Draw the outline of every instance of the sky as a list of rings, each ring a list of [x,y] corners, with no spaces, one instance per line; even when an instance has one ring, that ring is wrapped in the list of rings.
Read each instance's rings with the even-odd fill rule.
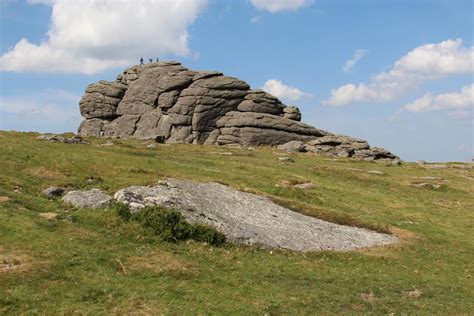
[[[301,110],[304,122],[331,132],[366,139],[372,145],[386,148],[408,161],[470,161],[474,156],[474,90],[473,1],[453,0],[167,0],[0,0],[0,130],[51,132],[76,131],[81,119],[78,103],[87,85],[103,79],[112,80],[125,68],[137,63],[140,57],[179,61],[189,68],[199,70],[217,70],[246,81],[254,88],[262,88],[280,98],[288,105],[297,105]]]

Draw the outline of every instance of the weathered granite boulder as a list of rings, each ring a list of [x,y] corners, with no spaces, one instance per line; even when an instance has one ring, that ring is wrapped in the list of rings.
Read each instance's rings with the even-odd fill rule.
[[[65,203],[77,208],[101,208],[106,206],[112,201],[112,197],[111,197],[105,193],[98,189],[90,189],[92,190],[83,191],[81,190],[68,192],[62,199]]]
[[[170,61],[147,64],[143,66],[133,66],[127,69],[112,82],[102,80],[88,86],[80,102],[80,112],[85,119],[79,127],[79,135],[84,136],[123,138],[155,139],[167,143],[184,143],[226,145],[278,145],[293,141],[303,141],[307,143],[305,150],[320,154],[328,154],[340,157],[355,157],[366,159],[390,158],[391,154],[384,150],[370,150],[367,142],[330,134],[301,122],[301,112],[297,107],[287,106],[274,96],[260,89],[252,90],[246,82],[214,71],[195,71],[186,68],[179,63]]]
[[[51,186],[53,187],[49,187],[42,191],[42,195],[46,197],[47,198],[52,199],[60,197],[66,192],[66,189],[62,187],[61,187]]]
[[[239,79],[226,76],[219,72],[199,71],[190,70],[175,62],[160,62],[139,66],[134,66],[127,69],[112,82],[101,81],[88,86],[80,102],[81,115],[85,118],[79,128],[79,135],[83,136],[152,139],[160,139],[167,143],[176,143],[259,145],[277,145],[293,140],[311,140],[326,134],[313,127],[299,122],[301,118],[300,111],[295,107],[288,107],[275,97],[262,90],[251,90],[247,83]]]
[[[308,141],[305,145],[303,142],[293,141],[278,146],[279,149],[286,151],[315,153],[316,154],[326,156],[342,158],[351,158],[363,160],[384,160],[399,161],[399,157],[382,148],[376,147],[370,147],[367,141],[346,136],[336,135],[331,134]]]
[[[397,242],[397,237],[364,229],[335,224],[298,213],[276,204],[267,198],[244,192],[239,191],[228,186],[217,183],[201,183],[185,180],[168,179],[153,187],[139,186],[134,186],[119,190],[115,195],[116,200],[127,205],[134,212],[138,212],[146,206],[159,206],[176,209],[191,223],[199,223],[211,226],[225,234],[228,240],[235,243],[260,246],[270,248],[278,248],[302,251],[333,250],[349,250],[380,245],[387,245]]]

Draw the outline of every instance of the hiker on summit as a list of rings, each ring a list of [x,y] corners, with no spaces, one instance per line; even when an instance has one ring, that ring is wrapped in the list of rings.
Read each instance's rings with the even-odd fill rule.
[[[143,66],[144,64],[144,60],[142,56],[140,59],[140,66]]]
[[[149,58],[149,63],[152,63],[153,61],[153,59],[151,58]]]

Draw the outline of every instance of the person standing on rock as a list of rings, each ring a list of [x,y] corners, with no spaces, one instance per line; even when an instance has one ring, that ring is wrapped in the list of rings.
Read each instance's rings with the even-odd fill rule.
[[[157,56],[156,60],[157,64],[159,62],[159,58]]]
[[[149,58],[149,62],[152,63],[153,61],[153,59],[151,58]]]
[[[140,59],[140,66],[143,66],[144,64],[144,60],[142,56]]]

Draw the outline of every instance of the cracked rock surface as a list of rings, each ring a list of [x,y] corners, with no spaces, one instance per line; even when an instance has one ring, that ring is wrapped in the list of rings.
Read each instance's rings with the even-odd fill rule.
[[[260,89],[251,89],[247,83],[239,79],[227,76],[220,72],[190,70],[177,62],[169,61],[129,67],[112,82],[102,80],[88,86],[80,102],[80,111],[84,119],[78,130],[79,135],[84,136],[123,138],[152,139],[167,143],[181,143],[252,146],[265,145],[279,145],[294,141],[301,141],[307,143],[305,151],[338,157],[350,157],[362,159],[399,159],[396,156],[381,148],[370,148],[366,141],[354,139],[346,136],[335,135],[301,122],[301,112],[297,107],[285,105],[276,97]]]
[[[120,190],[115,195],[115,199],[129,206],[132,211],[137,211],[146,206],[162,206],[175,209],[181,212],[189,222],[200,223],[209,225],[224,233],[230,241],[241,244],[254,245],[270,248],[279,248],[300,251],[335,250],[344,251],[380,245],[388,245],[397,241],[396,237],[388,234],[384,234],[365,229],[335,224],[298,213],[276,204],[264,197],[239,191],[230,187],[217,183],[200,183],[186,180],[168,179],[156,187],[134,186]]]
[[[80,111],[84,119],[79,128],[79,135],[85,136],[150,139],[158,139],[167,143],[185,143],[226,145],[231,144],[246,145],[277,145],[293,140],[303,140],[308,141],[327,134],[311,126],[300,122],[301,114],[297,107],[288,107],[277,98],[261,89],[252,90],[246,82],[214,71],[196,71],[188,69],[176,62],[158,62],[128,68],[112,82],[102,80],[88,86],[80,102]]]

